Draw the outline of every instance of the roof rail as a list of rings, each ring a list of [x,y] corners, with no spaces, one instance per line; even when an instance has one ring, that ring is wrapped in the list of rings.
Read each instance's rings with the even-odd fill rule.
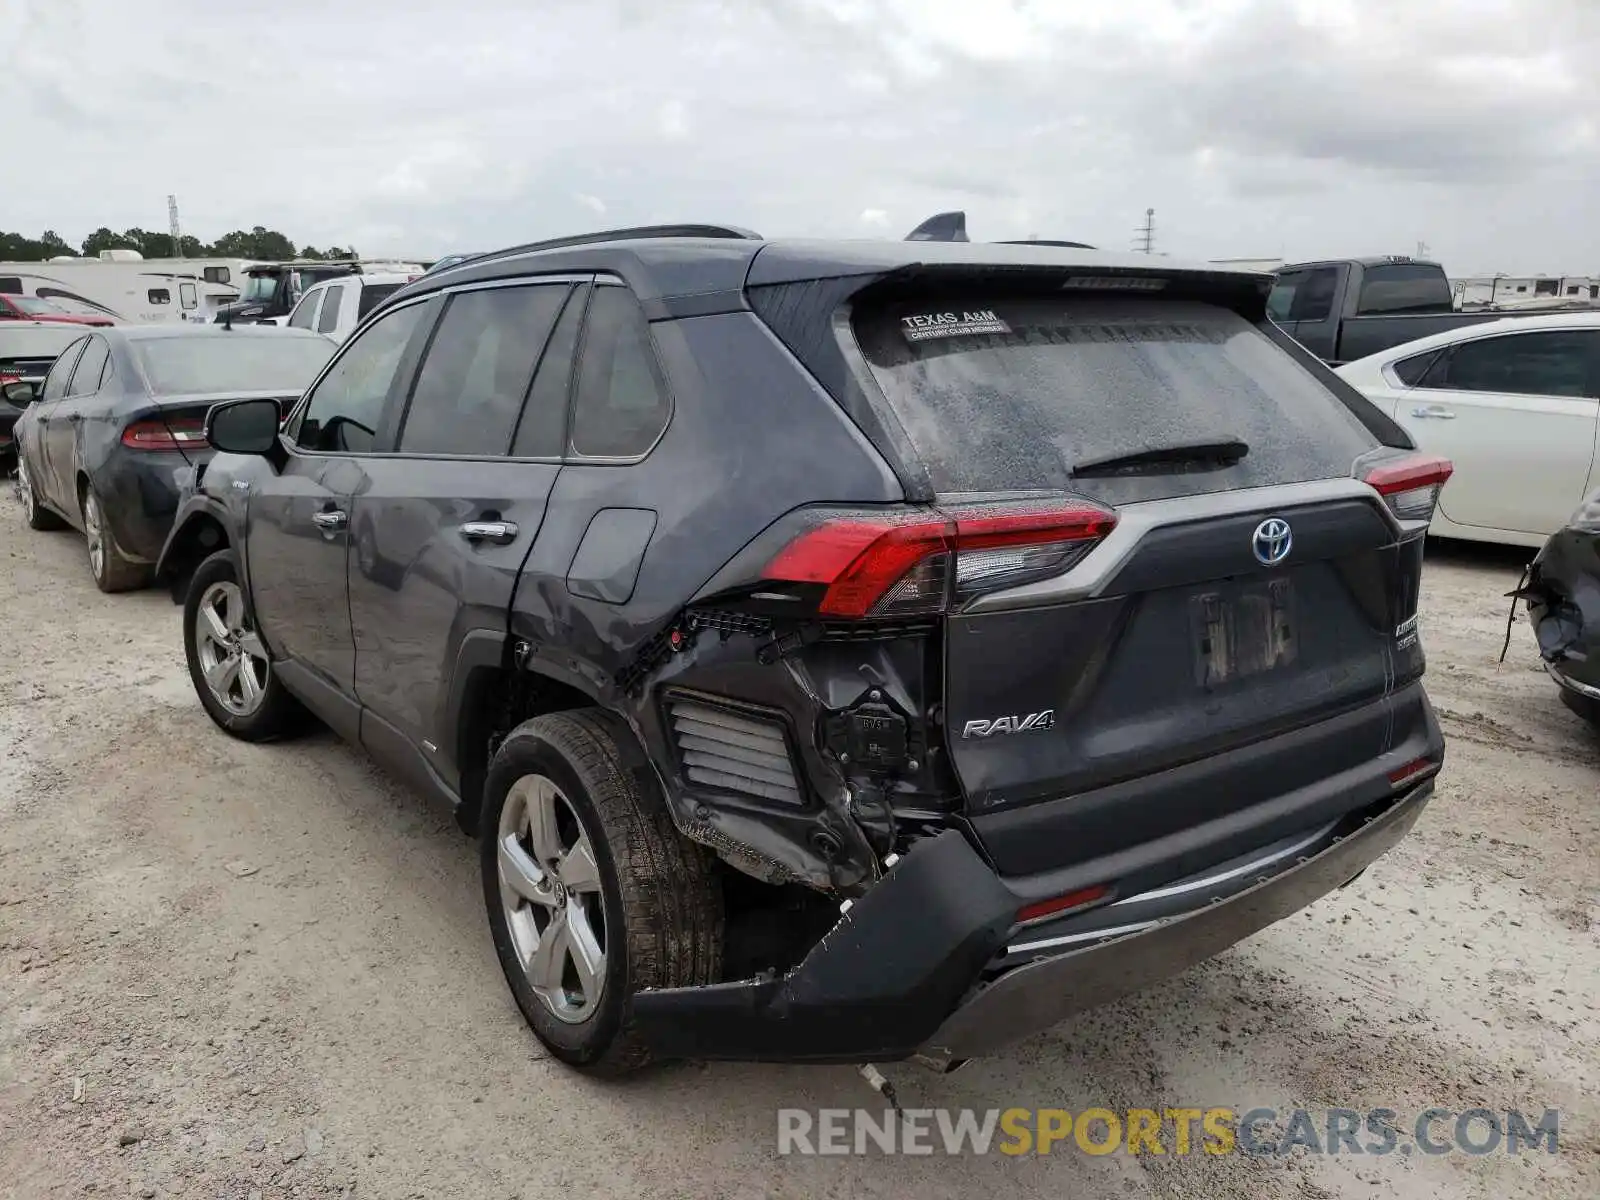
[[[664,224],[616,229],[556,238],[514,246],[473,256],[473,261],[481,261],[510,255],[618,241],[660,238],[714,238],[745,240],[764,240],[760,234],[744,228],[711,224]]]

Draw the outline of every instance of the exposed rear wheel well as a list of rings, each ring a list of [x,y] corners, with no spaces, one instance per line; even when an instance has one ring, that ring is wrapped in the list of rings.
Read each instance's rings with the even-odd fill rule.
[[[536,671],[501,668],[481,670],[468,685],[460,715],[460,804],[456,816],[463,831],[476,835],[488,762],[504,737],[522,722],[549,713],[592,707],[595,701],[577,688]]]

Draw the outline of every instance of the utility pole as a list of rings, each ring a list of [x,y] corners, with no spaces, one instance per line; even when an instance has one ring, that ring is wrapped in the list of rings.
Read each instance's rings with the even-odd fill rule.
[[[167,201],[169,217],[169,229],[172,245],[172,253],[174,257],[182,257],[180,219],[175,195],[169,194]]]
[[[1139,250],[1148,255],[1153,253],[1155,226],[1153,208],[1147,208],[1145,216],[1145,223],[1136,230],[1135,249]]]

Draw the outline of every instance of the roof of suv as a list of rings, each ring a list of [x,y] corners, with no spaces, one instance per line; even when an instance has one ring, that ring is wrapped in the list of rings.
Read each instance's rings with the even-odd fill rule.
[[[1270,273],[1136,254],[1122,254],[1038,244],[827,239],[809,240],[766,240],[739,230],[699,236],[635,236],[633,231],[512,248],[487,254],[424,276],[393,299],[463,284],[544,272],[608,270],[620,275],[645,303],[741,293],[745,287],[863,275],[879,275],[915,267],[1073,268],[1145,275],[1198,275],[1241,282],[1272,279]]]

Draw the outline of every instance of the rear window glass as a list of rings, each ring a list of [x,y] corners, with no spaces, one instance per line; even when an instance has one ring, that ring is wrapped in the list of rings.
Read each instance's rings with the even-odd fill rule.
[[[1366,267],[1357,302],[1357,315],[1425,311],[1447,311],[1452,308],[1453,300],[1450,284],[1442,269],[1436,265],[1422,264],[1391,264]]]
[[[328,339],[284,333],[242,337],[223,333],[201,336],[142,339],[133,343],[153,395],[270,391],[296,395],[306,387],[337,347]]]
[[[892,410],[941,494],[1009,490],[1073,490],[1114,503],[1348,475],[1355,458],[1376,445],[1372,436],[1333,394],[1249,322],[1228,310],[1192,301],[1088,297],[1014,300],[970,299],[958,304],[895,304],[855,315],[857,339]],[[1073,478],[1075,464],[1186,444],[1243,441],[1249,452],[1230,465],[1192,471],[1165,465],[1128,473]]]
[[[363,318],[382,301],[404,285],[398,284],[383,284],[381,285],[368,285],[361,288],[357,312],[358,319]]]

